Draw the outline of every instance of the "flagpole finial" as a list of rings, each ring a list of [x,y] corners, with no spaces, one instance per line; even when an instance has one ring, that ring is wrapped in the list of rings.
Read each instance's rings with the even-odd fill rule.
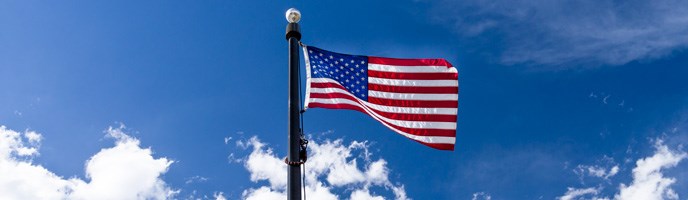
[[[301,18],[301,12],[294,8],[291,8],[286,11],[285,16],[288,22],[291,23],[297,23],[299,22]]]
[[[286,29],[286,39],[289,40],[289,38],[295,38],[297,41],[301,39],[301,35],[299,26],[298,22],[299,22],[301,18],[301,14],[298,10],[294,8],[291,8],[286,11],[285,16],[288,22],[289,22]]]

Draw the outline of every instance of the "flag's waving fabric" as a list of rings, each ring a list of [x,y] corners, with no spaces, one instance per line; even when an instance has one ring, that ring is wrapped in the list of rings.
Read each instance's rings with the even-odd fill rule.
[[[402,59],[349,55],[331,52],[309,46],[303,47],[307,70],[307,90],[305,108],[320,108],[356,110],[365,113],[397,133],[423,144],[440,150],[453,150],[455,142],[458,102],[458,72],[450,63],[443,59]]]

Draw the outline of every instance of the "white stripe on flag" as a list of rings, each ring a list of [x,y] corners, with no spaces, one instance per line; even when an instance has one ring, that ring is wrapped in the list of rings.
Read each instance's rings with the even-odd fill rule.
[[[412,121],[398,120],[390,119],[373,112],[372,114],[376,115],[382,120],[401,127],[419,129],[439,129],[456,130],[456,122],[440,122]],[[347,104],[357,106],[363,108],[357,103],[348,99],[338,98],[327,98],[329,99],[321,98],[311,98],[311,102],[317,103],[330,104]]]
[[[393,79],[389,79],[373,77],[368,78],[369,83],[394,86],[408,86],[431,87],[458,87],[458,80],[407,80]]]
[[[457,73],[456,68],[444,66],[401,66],[389,65],[377,64],[369,63],[367,69],[377,71],[394,72],[417,73]]]
[[[451,100],[456,101],[459,95],[455,94],[425,94],[403,93],[397,93],[385,92],[369,90],[368,95],[372,97],[376,97],[388,99],[407,100]],[[333,92],[344,93],[348,93],[348,91],[338,88],[311,88],[310,92],[317,93],[324,93]]]
[[[404,93],[398,93],[386,92],[370,90],[368,92],[369,96],[374,97],[389,99],[406,100],[450,100],[454,101],[458,100],[458,94],[426,94]]]
[[[366,102],[363,103],[372,109],[377,110],[383,112],[395,113],[404,114],[427,114],[450,115],[456,115],[458,109],[452,108],[430,108],[408,107],[400,107],[388,106],[378,105]],[[308,102],[316,102],[312,100]]]
[[[308,104],[310,97],[310,93],[307,91],[310,91],[312,77],[311,76],[311,67],[310,63],[308,50],[306,45],[302,45],[302,50],[303,48],[305,62],[306,68],[306,92],[304,100],[303,110],[305,110],[308,108]]]
[[[374,104],[368,102],[362,101],[365,105],[379,111],[393,113],[397,113],[420,114],[434,114],[453,115],[457,115],[457,108],[433,108],[411,107],[401,107],[380,105]],[[331,83],[341,85],[334,80],[326,78],[313,78],[310,80],[314,83]],[[310,88],[309,92],[315,89],[322,89],[320,88]],[[339,92],[342,93],[344,92]]]

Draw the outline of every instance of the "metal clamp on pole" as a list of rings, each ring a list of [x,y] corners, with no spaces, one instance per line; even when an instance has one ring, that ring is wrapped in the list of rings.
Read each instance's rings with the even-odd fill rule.
[[[302,133],[301,136],[300,140],[299,157],[299,161],[290,161],[287,156],[284,159],[285,164],[292,166],[298,166],[303,164],[306,163],[307,159],[307,147],[309,142]]]
[[[289,40],[289,38],[295,38],[296,40],[300,40],[301,38],[300,28],[298,23],[290,23],[287,25],[286,32],[286,39]]]
[[[289,161],[287,157],[286,156],[284,160],[285,164],[286,164],[290,166],[298,166],[303,164],[307,161]]]

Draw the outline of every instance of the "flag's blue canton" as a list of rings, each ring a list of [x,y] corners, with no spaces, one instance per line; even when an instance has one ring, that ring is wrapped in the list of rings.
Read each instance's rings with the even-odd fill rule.
[[[367,101],[368,97],[368,58],[365,56],[358,56],[342,54],[327,51],[313,47],[307,47],[309,60],[311,67],[311,76],[315,78],[329,78],[338,82],[347,89],[350,93],[363,100]]]

